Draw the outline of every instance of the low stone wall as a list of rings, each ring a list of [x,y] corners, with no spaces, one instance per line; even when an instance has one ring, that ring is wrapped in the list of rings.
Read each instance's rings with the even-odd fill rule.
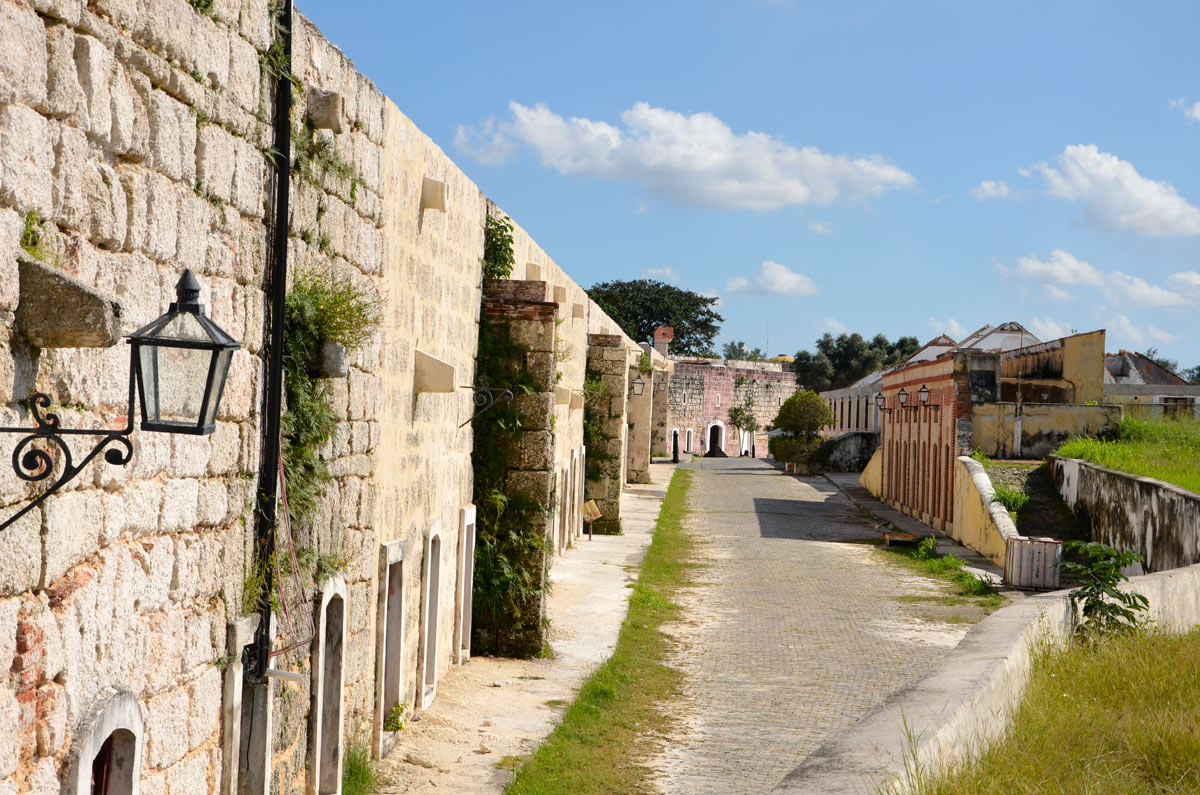
[[[950,535],[961,543],[982,554],[999,565],[1004,566],[1008,538],[1019,537],[1018,530],[1003,505],[993,502],[995,491],[982,465],[968,457],[962,456],[955,459],[953,485],[953,510],[954,522],[947,528]]]
[[[875,432],[856,431],[843,433],[825,442],[817,453],[818,459],[828,470],[838,472],[858,472],[863,471],[879,446],[879,434]]]
[[[1050,456],[1050,465],[1055,484],[1067,505],[1090,526],[1091,538],[1119,549],[1131,549],[1143,555],[1145,571],[1156,572],[1179,568],[1200,562],[1200,495],[1166,482],[1115,471],[1085,461]]]
[[[826,742],[777,785],[773,792],[835,794],[879,791],[908,792],[916,790],[913,774],[919,770],[922,777],[966,763],[988,743],[1001,736],[1016,709],[1029,677],[1034,651],[1044,644],[1061,644],[1073,628],[1075,619],[1065,590],[1028,598],[997,611],[972,628],[934,673],[915,686],[896,695],[859,722]],[[1141,577],[1122,585],[1122,590],[1141,592],[1149,601],[1151,619],[1169,631],[1186,632],[1200,621],[1200,565]]]
[[[974,447],[993,458],[1006,459],[1019,458],[1038,459],[1046,456],[1073,436],[1097,436],[1113,428],[1122,416],[1122,407],[1115,405],[1056,404],[1023,403],[1018,417],[1016,403],[1007,402],[975,403],[971,408]]]
[[[880,497],[882,486],[882,452],[877,449],[868,461],[859,478],[859,484],[873,496]]]

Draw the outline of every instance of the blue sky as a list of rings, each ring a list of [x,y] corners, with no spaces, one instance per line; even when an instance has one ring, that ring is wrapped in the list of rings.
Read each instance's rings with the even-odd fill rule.
[[[901,2],[897,0],[673,2],[353,3],[320,1],[297,6],[580,283],[651,276],[721,296],[722,342],[737,338],[780,354],[808,347],[823,330],[958,337],[986,323],[1018,320],[1045,339],[1075,330],[1108,329],[1108,350],[1156,348],[1185,367],[1200,365],[1200,58],[1200,4],[1192,2]]]

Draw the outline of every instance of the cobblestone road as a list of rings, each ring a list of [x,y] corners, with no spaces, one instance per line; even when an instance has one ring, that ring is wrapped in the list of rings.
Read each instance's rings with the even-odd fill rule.
[[[689,528],[701,538],[702,583],[683,598],[686,620],[671,628],[683,641],[674,661],[686,674],[685,699],[678,705],[681,727],[654,764],[660,788],[667,793],[747,793],[767,791],[832,734],[860,718],[893,693],[928,674],[942,655],[960,639],[968,627],[918,619],[911,607],[891,597],[941,593],[936,583],[883,562],[869,546],[839,542],[878,537],[878,530],[826,479],[788,477],[760,460],[744,459],[697,459],[689,501]]]

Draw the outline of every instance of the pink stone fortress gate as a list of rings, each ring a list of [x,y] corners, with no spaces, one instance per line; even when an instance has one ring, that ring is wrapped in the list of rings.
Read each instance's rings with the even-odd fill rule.
[[[785,363],[693,359],[675,359],[669,388],[670,411],[669,429],[679,431],[680,452],[697,455],[722,454],[735,457],[745,451],[752,451],[757,458],[767,456],[767,433],[761,429],[774,419],[782,403],[798,389],[794,371]],[[732,426],[729,415],[730,407],[746,405],[749,400],[759,428],[752,439]],[[692,442],[688,447],[689,432]]]

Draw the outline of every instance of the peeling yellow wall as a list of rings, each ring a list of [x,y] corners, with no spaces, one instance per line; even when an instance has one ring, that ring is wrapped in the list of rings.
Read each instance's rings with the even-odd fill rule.
[[[1091,436],[1100,434],[1114,426],[1121,416],[1121,407],[1112,405],[1046,404],[1022,404],[1020,450],[1016,444],[1016,403],[982,403],[972,405],[974,446],[990,457],[999,459],[1020,458],[1043,458],[1074,435]]]
[[[859,478],[859,484],[871,494],[876,497],[881,496],[882,486],[882,468],[881,463],[882,449],[877,449],[871,457]]]
[[[998,565],[1004,566],[1007,540],[1006,535],[1017,536],[1016,528],[1000,505],[992,506],[991,501],[994,491],[981,466],[967,458],[959,457],[954,462],[953,496],[954,506],[954,523],[947,528],[950,535],[961,543],[985,556]],[[1002,523],[1008,526],[1001,529]],[[980,477],[984,483],[977,482]]]

